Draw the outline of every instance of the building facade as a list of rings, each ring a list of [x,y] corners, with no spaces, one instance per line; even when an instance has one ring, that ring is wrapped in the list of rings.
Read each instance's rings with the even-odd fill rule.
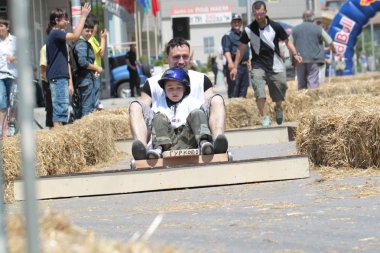
[[[190,37],[189,41],[192,48],[193,58],[205,64],[210,54],[219,52],[221,45],[221,38],[230,28],[231,14],[236,13],[241,14],[243,18],[243,25],[246,25],[251,19],[251,4],[255,1],[249,0],[250,4],[245,0],[221,0],[217,1],[207,0],[194,0],[190,1],[184,0],[178,0],[174,1],[168,0],[161,0],[161,24],[162,38],[161,42],[164,46],[173,36],[173,19],[181,17],[189,17],[190,24],[189,29]],[[281,21],[293,25],[300,24],[303,11],[307,9],[308,4],[313,6],[314,1],[296,0],[266,0],[268,12],[268,16],[277,21]],[[320,10],[317,7],[317,12]]]

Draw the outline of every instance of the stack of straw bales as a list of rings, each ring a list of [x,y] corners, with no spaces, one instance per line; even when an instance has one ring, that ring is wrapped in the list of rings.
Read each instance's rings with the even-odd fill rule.
[[[74,122],[74,124],[58,127],[48,131],[36,131],[36,152],[37,156],[36,165],[36,172],[37,176],[57,175],[74,173],[87,171],[91,166],[111,161],[119,154],[116,149],[115,140],[124,138],[130,134],[127,109],[118,109],[105,112],[97,112],[85,117],[82,119]],[[13,183],[16,178],[21,176],[21,164],[20,155],[19,134],[10,138],[4,139],[2,152],[3,156],[4,177],[5,185],[5,197],[7,201],[13,201]]]
[[[40,244],[41,252],[49,253],[68,252],[95,253],[93,252],[106,253],[123,252],[136,253],[143,252],[172,253],[178,252],[180,251],[169,245],[163,245],[153,244],[146,241],[136,241],[128,243],[122,243],[115,240],[107,239],[98,237],[91,231],[85,230],[70,224],[67,218],[57,213],[45,213],[40,220]],[[7,220],[6,229],[6,233],[8,237],[8,249],[10,253],[22,253],[27,252],[25,230],[25,223],[23,217],[19,215],[12,215]]]
[[[379,167],[380,163],[380,97],[367,94],[365,95],[352,95],[340,96],[328,99],[324,99],[317,103],[314,108],[300,117],[296,140],[299,152],[307,154],[312,162],[316,165],[338,167],[356,167],[360,168]]]

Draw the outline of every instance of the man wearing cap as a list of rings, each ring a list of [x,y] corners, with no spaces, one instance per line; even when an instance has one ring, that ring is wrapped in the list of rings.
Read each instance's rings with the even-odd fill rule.
[[[249,47],[246,47],[242,56],[241,60],[236,64],[237,72],[235,80],[231,80],[230,75],[230,71],[234,68],[234,64],[236,53],[240,43],[242,20],[241,16],[238,14],[233,14],[231,20],[231,30],[226,34],[222,38],[222,43],[223,53],[226,58],[227,62],[227,82],[228,88],[227,92],[229,98],[236,97],[246,97],[247,91],[249,84],[249,70],[250,66],[249,55]]]

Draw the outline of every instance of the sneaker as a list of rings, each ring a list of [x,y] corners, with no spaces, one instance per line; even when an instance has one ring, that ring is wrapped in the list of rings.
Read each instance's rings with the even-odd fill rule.
[[[281,107],[275,107],[275,116],[277,124],[280,125],[283,123],[283,112]]]
[[[155,148],[157,149],[152,149],[148,150],[147,155],[147,159],[157,159],[161,158],[162,153],[162,149],[160,148]]]
[[[97,110],[99,111],[104,110],[104,107],[102,103],[99,103],[96,109]]]
[[[270,115],[265,115],[261,117],[261,124],[262,128],[269,128],[271,124],[271,120],[269,116]]]
[[[213,145],[214,149],[214,153],[217,154],[226,153],[228,148],[228,141],[224,134],[220,134],[222,135],[218,135],[214,141]]]
[[[205,140],[204,140],[200,142],[200,150],[202,155],[209,155],[214,153],[214,148],[212,144],[212,143],[209,142]]]
[[[138,140],[135,140],[132,145],[132,156],[133,156],[135,160],[142,160],[146,159],[146,148],[142,142]]]
[[[8,138],[10,136],[12,136],[16,134],[16,128],[14,124],[10,124],[7,130],[7,134]]]

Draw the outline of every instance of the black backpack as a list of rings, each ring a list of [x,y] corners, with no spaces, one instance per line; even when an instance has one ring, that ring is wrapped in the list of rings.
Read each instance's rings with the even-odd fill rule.
[[[72,79],[74,87],[77,87],[77,82],[79,71],[80,65],[79,67],[77,56],[75,53],[75,48],[79,40],[75,41],[70,41],[72,42],[68,43],[69,61],[70,67],[71,69]]]
[[[75,54],[75,49],[76,45],[80,42],[80,39],[74,42],[73,41],[68,44],[69,52],[69,62],[71,70],[73,84],[75,89],[76,87],[77,89],[78,82],[77,82],[79,75],[80,70],[81,68],[79,64],[78,63],[78,57],[76,53]],[[85,41],[87,44],[88,45],[87,50],[87,58],[89,57],[89,53],[91,45],[89,42]]]

